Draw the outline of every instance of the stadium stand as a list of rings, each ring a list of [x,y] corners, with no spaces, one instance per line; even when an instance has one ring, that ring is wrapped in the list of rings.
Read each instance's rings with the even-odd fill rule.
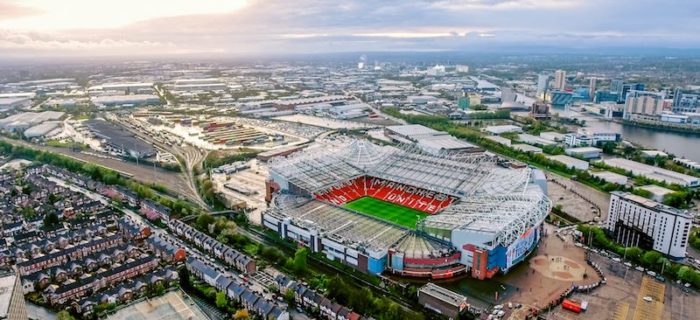
[[[440,210],[450,205],[456,198],[448,195],[378,178],[361,176],[347,181],[341,182],[315,194],[316,199],[331,203],[337,205],[341,205],[358,199],[367,196],[425,212],[431,214],[435,214]]]

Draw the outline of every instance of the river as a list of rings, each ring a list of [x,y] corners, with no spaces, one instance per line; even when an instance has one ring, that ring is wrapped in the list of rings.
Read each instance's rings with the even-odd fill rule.
[[[586,127],[596,130],[621,133],[623,139],[646,148],[660,150],[695,161],[700,162],[700,135],[694,134],[676,132],[657,130],[604,120],[595,116],[571,111],[555,110],[563,114],[586,120]]]

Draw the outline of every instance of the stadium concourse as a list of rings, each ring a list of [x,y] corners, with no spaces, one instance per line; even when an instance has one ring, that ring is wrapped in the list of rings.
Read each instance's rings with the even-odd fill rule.
[[[270,179],[267,183],[267,198],[271,206],[262,214],[263,225],[288,238],[364,272],[379,274],[385,271],[408,277],[448,278],[466,272],[479,279],[492,278],[497,272],[506,272],[535,249],[539,240],[543,221],[553,205],[546,195],[546,179],[540,171],[484,153],[458,153],[426,151],[415,145],[379,146],[365,140],[347,140],[334,143],[318,142],[306,149],[284,158],[273,158],[269,164]]]

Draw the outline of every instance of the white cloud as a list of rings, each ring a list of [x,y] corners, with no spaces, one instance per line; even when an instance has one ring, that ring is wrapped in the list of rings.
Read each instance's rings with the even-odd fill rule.
[[[107,38],[98,40],[55,39],[50,36],[40,34],[7,32],[0,32],[0,48],[5,49],[44,50],[79,51],[84,50],[101,50],[140,49],[175,48],[174,43],[165,43],[150,41],[133,41]]]

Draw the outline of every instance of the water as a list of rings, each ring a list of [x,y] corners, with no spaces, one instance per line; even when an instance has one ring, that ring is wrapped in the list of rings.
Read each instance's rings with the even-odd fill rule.
[[[621,133],[623,139],[632,143],[643,146],[646,149],[654,149],[664,151],[673,155],[687,158],[700,163],[700,135],[696,134],[657,130],[609,121],[603,119],[589,114],[580,113],[572,110],[560,110],[553,110],[563,116],[572,117],[585,120],[587,128],[609,132]]]

